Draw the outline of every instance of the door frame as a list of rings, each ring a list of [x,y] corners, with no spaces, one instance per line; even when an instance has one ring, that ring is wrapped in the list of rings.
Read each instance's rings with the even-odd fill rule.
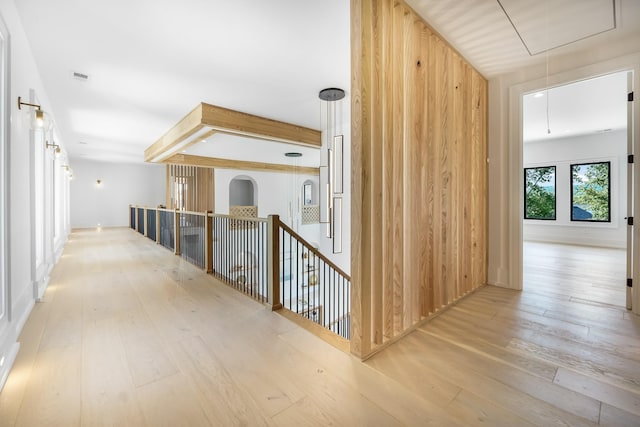
[[[508,150],[509,171],[508,198],[508,224],[509,282],[514,289],[523,289],[523,229],[522,220],[524,213],[524,195],[523,191],[524,179],[523,173],[522,108],[522,98],[524,94],[550,87],[558,86],[617,72],[632,71],[633,75],[634,91],[638,92],[640,88],[640,55],[633,55],[558,73],[515,85],[509,87]],[[633,230],[632,247],[626,250],[632,250],[633,258],[633,282],[636,289],[640,284],[640,227],[635,226]],[[633,131],[633,141],[634,153],[640,153],[640,108],[638,108],[638,99],[640,94],[635,94],[633,117],[634,122]],[[635,291],[632,296],[632,305],[634,314],[640,314],[640,292]],[[634,186],[636,190],[640,189],[640,162],[636,161],[634,165]],[[633,201],[633,209],[634,213],[640,213],[640,197],[635,197]]]

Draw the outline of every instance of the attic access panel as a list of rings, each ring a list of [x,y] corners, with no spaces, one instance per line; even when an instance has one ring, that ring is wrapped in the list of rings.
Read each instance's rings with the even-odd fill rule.
[[[497,0],[528,52],[531,56],[581,40],[616,28],[615,9],[615,0],[513,0]]]

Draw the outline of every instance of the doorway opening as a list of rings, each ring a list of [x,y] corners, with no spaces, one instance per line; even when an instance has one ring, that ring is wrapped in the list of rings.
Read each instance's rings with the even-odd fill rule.
[[[622,307],[628,306],[626,281],[631,248],[626,217],[630,211],[631,169],[627,164],[631,143],[628,121],[628,105],[627,98],[630,72],[624,71],[578,81],[522,95],[522,152],[523,170],[522,265],[523,288],[548,298],[581,301],[589,304]]]

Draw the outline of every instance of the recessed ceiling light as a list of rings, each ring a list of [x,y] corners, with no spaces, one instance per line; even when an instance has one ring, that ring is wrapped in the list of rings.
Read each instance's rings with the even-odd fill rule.
[[[534,94],[534,98],[540,98],[544,96],[544,93],[542,92],[538,92]]]

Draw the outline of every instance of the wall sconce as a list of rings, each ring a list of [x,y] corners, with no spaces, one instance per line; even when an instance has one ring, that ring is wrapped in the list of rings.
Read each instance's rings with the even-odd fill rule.
[[[69,180],[72,180],[73,178],[73,172],[69,165],[61,165],[61,166],[65,171],[66,175],[68,176]]]
[[[338,133],[338,113],[337,103],[345,97],[345,91],[338,88],[328,88],[319,91],[319,98],[326,103],[326,119],[322,130],[323,138],[320,172],[320,223],[327,223],[327,237],[331,238],[333,243],[333,253],[342,253],[342,201],[344,174],[343,155],[343,148],[344,140],[343,135]],[[322,108],[321,111],[321,123],[322,121]]]
[[[102,185],[102,181],[99,179],[96,180],[96,185],[97,187],[101,187]]]
[[[51,127],[48,119],[45,115],[44,111],[41,109],[41,105],[26,102],[22,101],[21,97],[19,95],[18,100],[18,109],[21,110],[22,106],[26,106],[36,108],[34,120],[32,127],[41,129]]]
[[[46,148],[54,147],[55,149],[55,154],[57,158],[60,155],[61,151],[61,149],[59,145],[54,143],[50,143],[47,141],[45,141],[46,145]]]

